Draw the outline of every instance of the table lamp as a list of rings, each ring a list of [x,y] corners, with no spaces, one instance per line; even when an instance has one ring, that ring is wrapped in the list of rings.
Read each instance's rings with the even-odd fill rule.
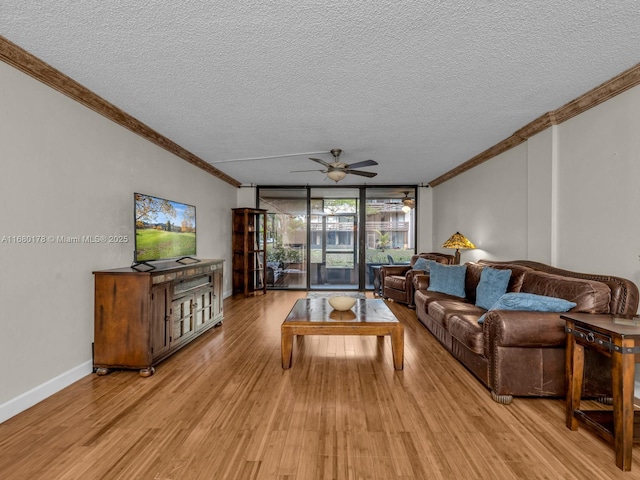
[[[476,249],[475,245],[459,232],[456,232],[446,241],[442,244],[442,248],[447,248],[456,249],[455,256],[455,264],[458,265],[460,264],[460,253],[459,249]]]

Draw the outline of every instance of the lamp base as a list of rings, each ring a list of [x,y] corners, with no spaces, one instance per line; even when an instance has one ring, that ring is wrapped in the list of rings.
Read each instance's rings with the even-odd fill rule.
[[[454,262],[455,265],[460,265],[461,255],[459,249],[456,249],[454,256],[455,257]]]

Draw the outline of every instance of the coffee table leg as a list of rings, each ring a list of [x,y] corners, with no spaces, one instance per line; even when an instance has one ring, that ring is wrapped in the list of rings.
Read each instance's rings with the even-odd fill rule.
[[[403,370],[404,356],[404,329],[402,325],[398,325],[397,327],[394,327],[391,333],[392,355],[393,355],[394,365],[395,370]]]
[[[291,367],[292,358],[293,340],[293,335],[290,328],[285,327],[287,326],[282,326],[281,331],[281,343],[282,365],[282,369],[287,369]]]

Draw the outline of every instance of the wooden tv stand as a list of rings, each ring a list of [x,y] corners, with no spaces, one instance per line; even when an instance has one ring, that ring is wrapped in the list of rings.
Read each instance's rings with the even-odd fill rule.
[[[210,259],[187,265],[172,261],[157,265],[152,271],[137,271],[132,268],[120,268],[93,272],[95,281],[94,344],[93,358],[94,370],[98,375],[105,375],[112,369],[138,369],[142,377],[153,375],[155,365],[212,327],[223,324],[223,260]]]

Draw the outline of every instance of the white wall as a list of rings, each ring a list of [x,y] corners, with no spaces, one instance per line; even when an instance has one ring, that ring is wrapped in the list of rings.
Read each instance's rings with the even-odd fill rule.
[[[526,200],[527,216],[527,251],[526,258],[549,264],[553,263],[554,257],[553,240],[556,234],[555,227],[555,203],[553,175],[557,158],[556,146],[557,128],[554,126],[530,138],[526,144],[527,154],[527,196]]]
[[[417,195],[417,206],[416,211],[418,215],[417,222],[417,246],[416,250],[418,253],[423,252],[431,252],[435,251],[432,236],[433,214],[433,189],[429,188],[419,188]]]
[[[433,189],[433,243],[436,248],[457,229],[475,243],[479,250],[462,251],[462,262],[484,258],[501,260],[530,259],[577,271],[621,276],[640,284],[640,134],[640,87],[636,87],[559,125],[542,132],[520,145],[438,186]]]
[[[230,264],[231,208],[236,206],[236,189],[99,115],[4,63],[0,63],[0,153],[2,172],[0,176],[0,196],[2,208],[0,227],[0,296],[2,308],[0,346],[0,422],[90,372],[93,335],[93,270],[127,266],[133,261],[133,192],[146,193],[196,205],[199,258],[225,258],[225,293],[231,290],[228,272]],[[70,244],[53,241],[53,237],[79,235],[127,236],[129,241],[122,243]],[[31,238],[33,243],[15,243]]]
[[[606,273],[622,276],[640,284],[640,114],[640,87],[636,87],[558,126],[558,237],[557,248],[559,265],[565,268]]]
[[[256,187],[242,187],[237,189],[237,203],[238,207],[257,208],[256,201]]]
[[[457,230],[474,243],[477,250],[461,250],[461,263],[477,260],[481,258],[506,260],[526,257],[528,233],[527,226],[527,152],[526,145],[522,144],[438,186],[433,189],[433,245],[437,251],[451,254],[455,251],[439,247]]]

